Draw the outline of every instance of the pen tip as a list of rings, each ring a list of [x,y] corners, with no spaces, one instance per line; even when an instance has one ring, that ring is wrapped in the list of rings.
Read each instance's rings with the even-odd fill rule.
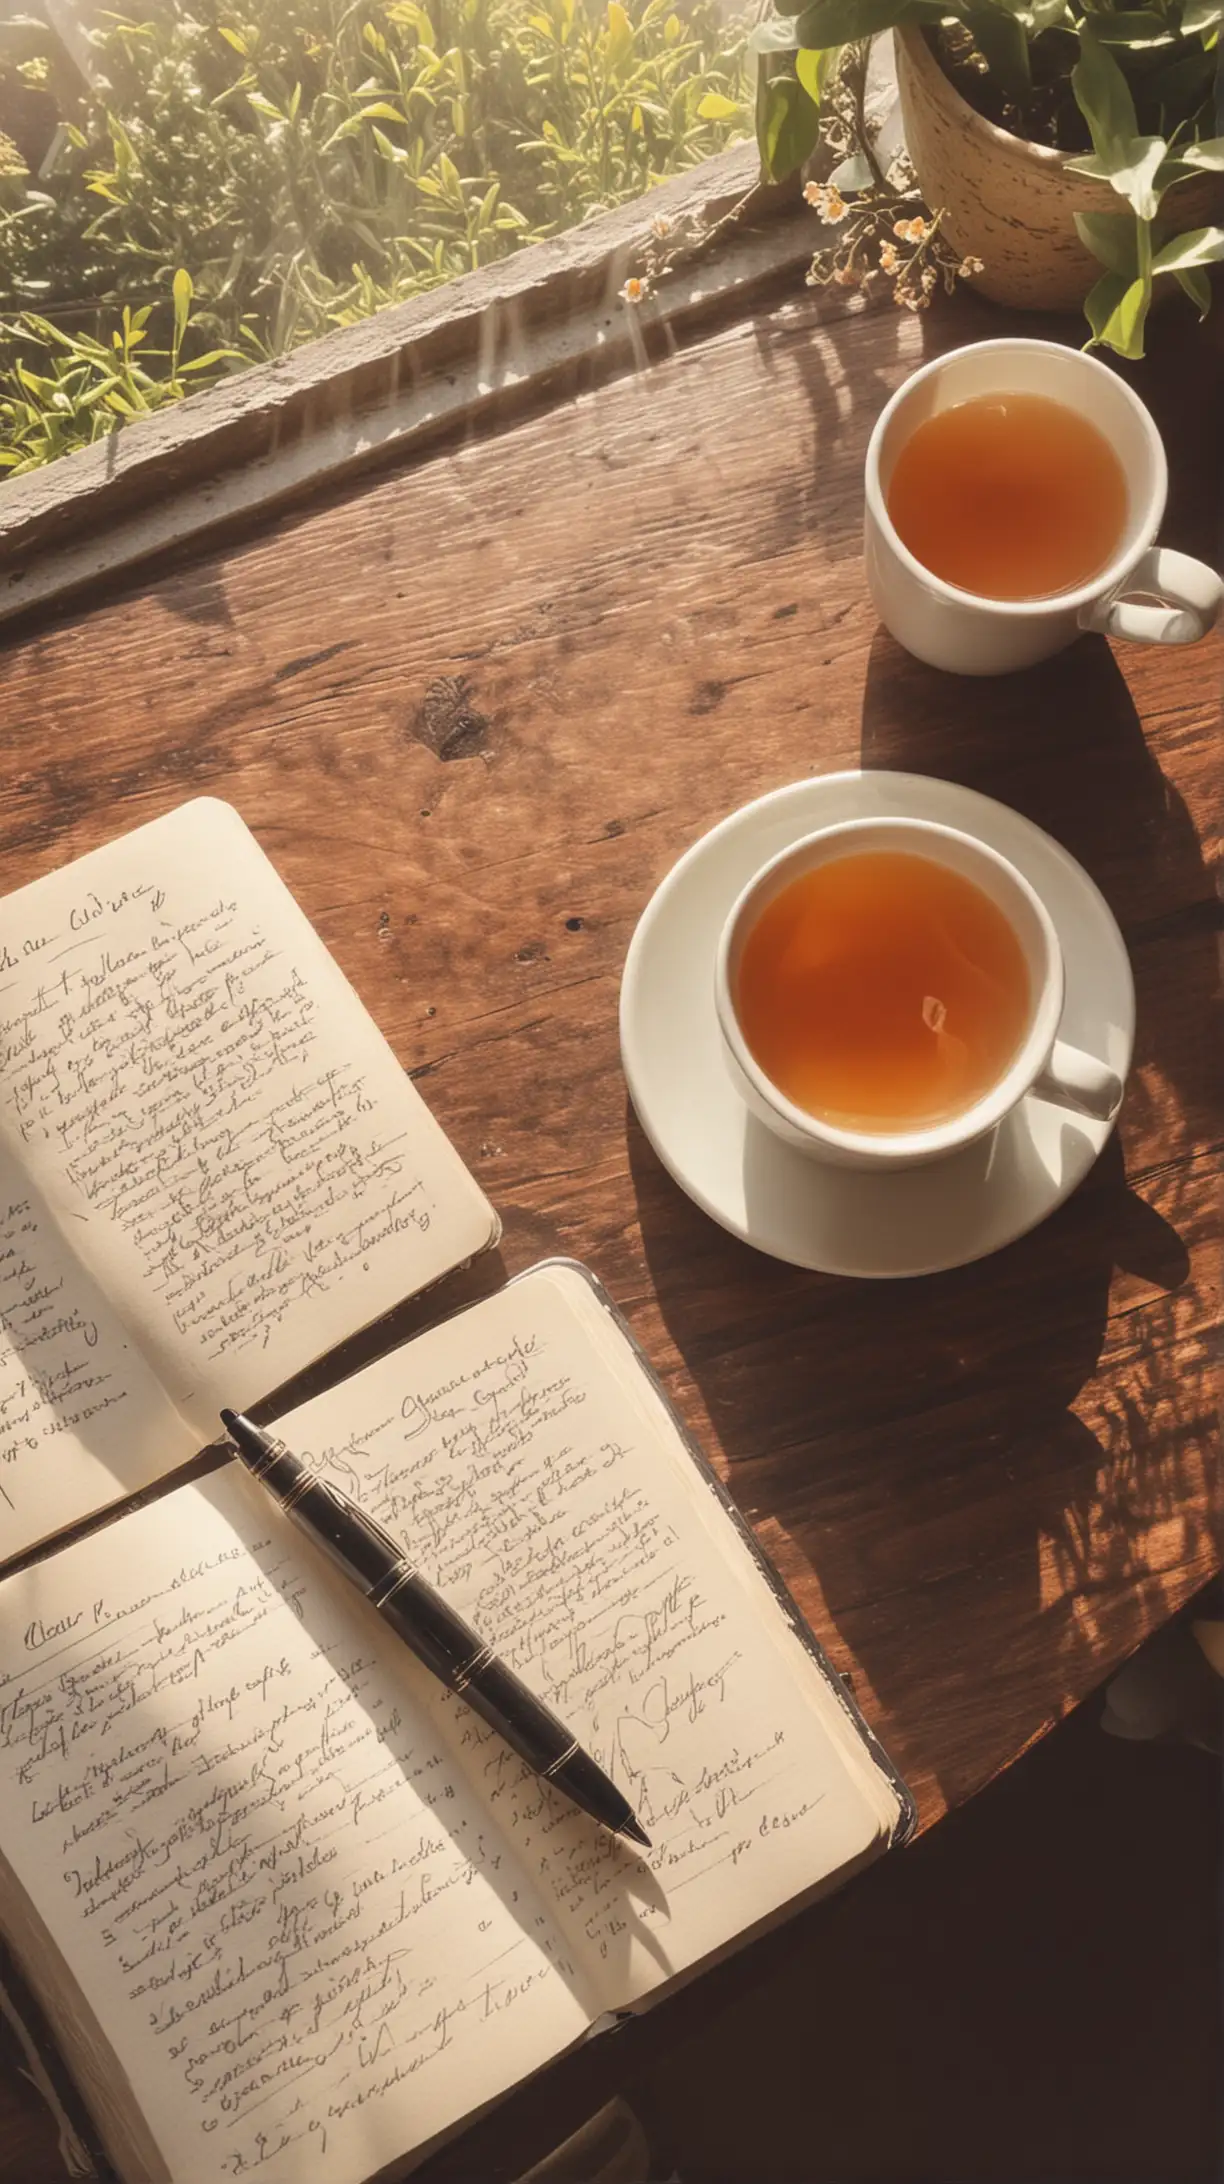
[[[264,1455],[268,1437],[243,1414],[230,1409],[222,1409],[220,1413],[221,1420],[232,1443],[244,1460],[249,1461]]]
[[[651,1840],[632,1814],[628,1814],[618,1825],[616,1832],[647,1849],[651,1848]]]

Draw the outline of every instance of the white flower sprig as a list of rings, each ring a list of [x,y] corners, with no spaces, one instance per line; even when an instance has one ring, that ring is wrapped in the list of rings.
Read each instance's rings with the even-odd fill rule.
[[[806,182],[802,196],[829,234],[813,254],[807,284],[865,290],[886,279],[896,304],[915,313],[927,307],[941,286],[949,294],[985,270],[980,258],[959,253],[943,233],[943,210],[932,213],[924,206],[911,165],[902,151],[886,159],[875,147],[879,129],[866,113],[868,44],[850,46],[822,110],[821,143],[817,156],[830,178]],[[707,227],[693,214],[676,220],[656,212],[633,262],[635,267],[617,291],[623,305],[639,309],[678,265],[702,253],[739,215],[752,193]]]
[[[848,205],[838,196],[838,238],[815,254],[806,280],[810,286],[834,285],[867,290],[882,277],[890,282],[894,303],[915,313],[927,307],[940,285],[951,295],[960,280],[969,280],[984,270],[982,259],[957,253],[941,234],[942,212],[931,216],[919,211],[895,218],[898,198],[883,200],[866,191]],[[820,217],[829,222],[831,212],[817,205]]]
[[[881,279],[889,281],[894,302],[912,312],[926,308],[941,285],[947,293],[984,271],[981,259],[959,253],[943,233],[943,210],[929,211],[923,202],[912,167],[901,149],[885,155],[879,123],[867,114],[869,40],[849,46],[822,108],[820,156],[831,179],[809,182],[802,193],[823,226],[835,231],[816,248],[807,278],[809,285],[868,290]]]

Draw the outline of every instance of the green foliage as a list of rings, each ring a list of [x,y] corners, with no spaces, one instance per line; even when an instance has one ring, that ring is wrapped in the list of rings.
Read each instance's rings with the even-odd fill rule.
[[[757,135],[765,174],[771,181],[779,181],[799,168],[815,148],[819,132],[819,112],[797,78],[780,74],[770,78],[762,73],[757,102]]]
[[[0,161],[0,408],[19,467],[95,438],[124,417],[190,391],[186,368],[208,379],[396,303],[620,202],[717,151],[744,129],[740,32],[710,0],[147,0],[138,12],[111,17],[97,41],[103,73],[50,178],[37,180]],[[150,314],[162,347],[145,349],[128,387],[104,387],[116,311]]]
[[[758,65],[757,132],[764,167],[775,181],[804,163],[816,141],[828,70],[818,82],[810,67],[837,49],[902,24],[954,24],[970,43],[984,74],[996,85],[1020,134],[1027,120],[1061,102],[1092,147],[1070,165],[1109,184],[1121,200],[1117,215],[1076,216],[1081,239],[1106,268],[1084,304],[1092,339],[1130,357],[1142,356],[1144,325],[1157,278],[1174,277],[1204,314],[1212,296],[1203,266],[1224,259],[1224,228],[1204,228],[1187,238],[1173,238],[1160,216],[1166,193],[1195,176],[1224,169],[1224,0],[1155,0],[1152,6],[1115,6],[1112,0],[777,0],[780,13],[749,40]]]
[[[173,282],[171,340],[165,351],[145,350],[152,307],[122,308],[121,323],[107,343],[84,333],[69,333],[38,314],[26,313],[17,323],[0,327],[15,347],[12,360],[0,383],[0,469],[11,475],[29,470],[107,434],[118,425],[178,401],[198,383],[190,376],[210,371],[229,360],[232,351],[206,352],[182,361],[182,343],[189,326],[192,286],[189,275],[180,269]]]

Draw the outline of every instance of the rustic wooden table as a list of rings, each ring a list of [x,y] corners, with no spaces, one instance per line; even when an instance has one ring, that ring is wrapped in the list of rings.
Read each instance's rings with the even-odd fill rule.
[[[1194,650],[1118,650],[1090,638],[1047,667],[989,685],[947,678],[907,658],[875,623],[859,558],[861,475],[868,430],[889,392],[927,354],[1015,323],[967,297],[919,322],[891,309],[834,316],[792,285],[653,368],[315,504],[309,510],[9,638],[0,656],[0,884],[8,890],[198,792],[228,797],[241,809],[505,1218],[504,1271],[560,1250],[588,1260],[607,1284],[914,1789],[924,1826],[968,1797],[1086,1694],[1219,1567],[1220,1462],[1212,1380],[1220,1312],[1220,908],[1213,881],[1223,814],[1220,635]],[[1138,1054],[1117,1138],[1079,1193],[1039,1231],[981,1265],[912,1284],[859,1285],[774,1264],[712,1226],[662,1172],[630,1110],[617,1058],[617,983],[636,916],[680,851],[733,806],[798,776],[858,764],[941,774],[1001,797],[1054,833],[1097,879],[1128,938],[1138,989]],[[1134,380],[1164,428],[1173,471],[1167,541],[1217,560],[1224,500],[1220,350],[1177,307]],[[11,2068],[0,2079],[0,2180],[12,2184],[61,2174],[41,2111]]]

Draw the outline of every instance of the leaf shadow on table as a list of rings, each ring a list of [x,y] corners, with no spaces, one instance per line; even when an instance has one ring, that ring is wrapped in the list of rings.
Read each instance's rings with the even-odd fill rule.
[[[803,1272],[757,1254],[717,1229],[673,1185],[630,1116],[629,1153],[644,1245],[660,1309],[727,1461],[729,1483],[839,1665],[851,1667],[859,1695],[930,1814],[969,1795],[1163,1619],[1178,1572],[1206,1554],[1213,1440],[1209,1311],[1196,1312],[1189,1251],[1210,1215],[1191,1160],[1212,1109],[1211,1028],[1219,1013],[1213,929],[1194,907],[1212,899],[1193,824],[1148,753],[1126,686],[1103,645],[1080,646],[1053,670],[983,688],[924,670],[881,637],[872,650],[863,717],[864,762],[957,777],[1028,812],[1086,863],[1130,935],[1140,995],[1139,1063],[1152,1067],[1132,1088],[1128,1140],[1145,1148],[1142,1193],[1129,1187],[1117,1140],[1068,1203],[1040,1229],[984,1262],[917,1282],[858,1283]]]
[[[908,370],[923,360],[906,352],[915,346],[912,325],[894,308],[813,313],[811,299],[787,312],[764,308],[751,323],[757,354],[769,379],[794,379],[807,412],[807,423],[794,427],[795,461],[762,502],[758,551],[763,562],[807,548],[814,535],[830,560],[860,557],[864,454],[872,425]],[[783,397],[780,415],[803,415]]]
[[[1167,1350],[1147,1316],[1155,1359],[1138,1358],[1087,1424],[1069,1408],[1094,1375],[1105,1334],[1111,1273],[1116,1262],[1174,1290],[1185,1276],[1186,1256],[1171,1226],[1127,1193],[1117,1152],[1043,1230],[983,1263],[918,1282],[858,1283],[807,1273],[765,1258],[718,1230],[672,1184],[631,1118],[628,1143],[643,1240],[660,1310],[724,1455],[731,1489],[915,1789],[927,1816],[966,1797],[1101,1678],[1100,1651],[1117,1658],[1161,1619],[1160,1567],[1143,1581],[1144,1540],[1175,1530],[1179,1562],[1203,1491],[1181,1448],[1187,1420]]]

